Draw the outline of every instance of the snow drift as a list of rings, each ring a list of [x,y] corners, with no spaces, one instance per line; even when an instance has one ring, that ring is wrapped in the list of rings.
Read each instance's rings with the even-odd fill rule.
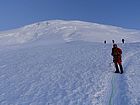
[[[136,30],[125,29],[118,27],[111,26],[85,22],[75,21],[68,21],[55,20],[49,21],[41,22],[30,25],[17,29],[6,31],[0,33],[0,100],[0,105],[140,105],[140,85],[138,84],[140,81],[139,77],[140,71],[139,72],[140,54],[140,31]],[[114,74],[114,67],[112,62],[111,51],[112,46],[111,41],[113,39],[120,44],[117,45],[122,48],[123,52],[123,60],[124,74]],[[128,42],[124,44],[120,43],[122,38],[123,38]],[[103,40],[107,40],[107,44],[103,44]]]

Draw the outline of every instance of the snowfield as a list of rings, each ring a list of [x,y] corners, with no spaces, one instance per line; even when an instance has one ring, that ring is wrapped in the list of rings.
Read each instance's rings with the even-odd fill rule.
[[[118,27],[97,24],[77,21],[68,21],[52,20],[54,21],[41,22],[26,26],[21,28],[0,33],[0,105],[140,105],[140,70],[139,72],[140,64],[140,31],[136,30],[125,29]],[[114,39],[123,50],[122,61],[123,59],[124,74],[117,74],[113,73],[115,69],[112,62],[111,50],[112,46],[111,40]],[[126,40],[125,44],[120,43],[122,38]],[[102,43],[105,40],[107,40],[107,44]]]

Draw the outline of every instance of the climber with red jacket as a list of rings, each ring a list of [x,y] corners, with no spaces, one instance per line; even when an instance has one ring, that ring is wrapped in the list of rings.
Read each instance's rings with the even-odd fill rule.
[[[117,44],[113,44],[112,53],[111,54],[113,57],[113,61],[115,65],[116,70],[115,73],[120,73],[122,74],[123,72],[122,62],[121,58],[122,50],[121,49],[117,47]],[[120,68],[120,72],[119,71],[118,64]]]

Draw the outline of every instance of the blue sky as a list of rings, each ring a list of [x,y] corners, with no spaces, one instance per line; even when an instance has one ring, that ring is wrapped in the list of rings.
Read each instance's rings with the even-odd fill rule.
[[[78,20],[92,22],[117,26],[123,27],[125,28],[140,29],[140,0],[0,0],[0,30],[7,30],[17,28],[29,24],[36,22],[50,20],[58,19],[67,20]]]

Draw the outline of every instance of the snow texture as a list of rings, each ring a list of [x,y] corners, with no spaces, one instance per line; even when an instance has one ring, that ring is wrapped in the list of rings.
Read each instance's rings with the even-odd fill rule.
[[[40,22],[17,29],[11,30],[4,32],[0,32],[0,105],[140,105],[140,85],[138,84],[140,81],[139,77],[140,75],[139,66],[140,60],[140,31],[136,30],[125,29],[118,27],[111,26],[85,22],[75,21],[68,21],[55,20],[51,21]],[[119,47],[123,49],[123,58],[122,56],[124,70],[124,74],[117,74],[113,73],[115,70],[112,60],[111,51],[112,45],[111,41],[114,39],[117,42]],[[124,38],[126,42],[125,44],[120,43],[122,38]],[[102,43],[105,40],[107,40],[107,44]]]

